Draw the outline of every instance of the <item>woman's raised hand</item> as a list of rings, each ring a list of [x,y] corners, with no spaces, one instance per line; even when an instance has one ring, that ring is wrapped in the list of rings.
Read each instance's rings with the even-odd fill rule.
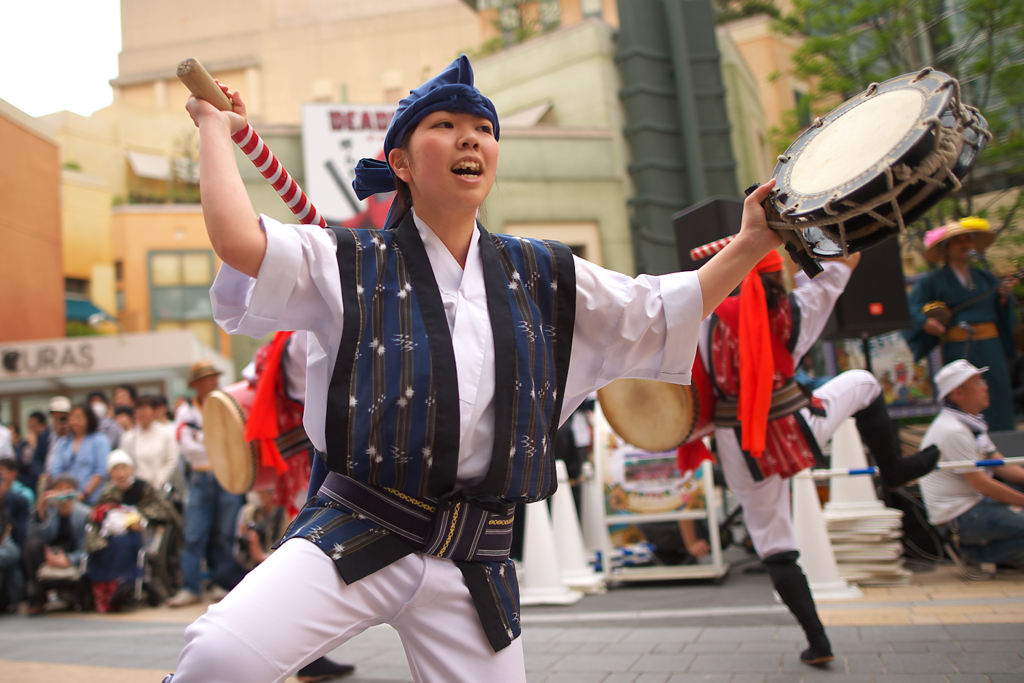
[[[186,109],[198,128],[204,120],[215,120],[219,118],[225,121],[228,126],[229,133],[233,134],[245,128],[247,124],[247,114],[245,105],[238,91],[230,91],[227,86],[217,81],[217,84],[232,103],[232,111],[221,111],[208,102],[190,95],[186,103]]]

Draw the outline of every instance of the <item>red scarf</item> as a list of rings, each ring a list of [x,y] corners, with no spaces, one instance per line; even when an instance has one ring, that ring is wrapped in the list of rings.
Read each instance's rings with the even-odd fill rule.
[[[792,376],[792,367],[787,374],[779,365],[779,361],[788,360],[788,365],[792,366],[792,361],[785,349],[781,355],[774,352],[765,296],[760,274],[781,271],[783,263],[779,253],[773,250],[761,260],[743,281],[739,301],[739,323],[738,327],[740,366],[740,390],[738,404],[738,418],[742,425],[742,448],[754,457],[762,457],[765,447],[768,416],[776,369],[782,370],[784,376]]]
[[[282,354],[292,332],[277,332],[274,337],[262,372],[257,383],[256,392],[250,412],[246,422],[245,441],[256,441],[260,443],[261,464],[265,467],[273,467],[280,476],[288,471],[288,466],[282,457],[275,441],[279,435],[278,402],[278,385],[285,380],[280,371]]]

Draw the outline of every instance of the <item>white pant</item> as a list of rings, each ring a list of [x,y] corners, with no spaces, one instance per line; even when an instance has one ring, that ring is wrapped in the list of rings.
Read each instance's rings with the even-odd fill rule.
[[[453,562],[416,553],[348,586],[340,577],[331,559],[312,543],[298,537],[287,542],[247,576],[233,591],[185,630],[186,645],[179,658],[173,683],[282,682],[304,665],[328,653],[371,626],[388,622],[400,633],[414,681],[440,683],[494,681],[526,682],[521,638],[495,654],[487,640],[460,570]]]
[[[715,429],[717,451],[727,483],[742,504],[745,523],[759,557],[764,558],[779,552],[797,550],[790,509],[790,490],[788,481],[775,474],[759,482],[754,481],[733,428]],[[822,401],[826,413],[824,417],[812,415],[809,410],[803,409],[801,413],[819,445],[826,445],[842,422],[869,405],[879,395],[881,388],[874,376],[864,370],[852,370],[841,374],[812,393]]]

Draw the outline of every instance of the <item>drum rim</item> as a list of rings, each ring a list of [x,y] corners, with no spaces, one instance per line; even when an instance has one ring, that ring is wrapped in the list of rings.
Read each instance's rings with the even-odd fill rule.
[[[987,120],[978,112],[969,110],[967,114],[972,124],[965,126],[964,144],[957,162],[950,170],[959,180],[963,180],[972,169],[986,147],[987,139],[984,135],[977,134],[976,129],[988,130]],[[897,234],[896,230],[875,221],[877,228],[867,233],[862,233],[868,226],[861,226],[847,236],[850,254],[876,245]],[[931,192],[903,214],[904,221],[908,224],[918,219],[947,194],[939,188],[932,188]],[[839,236],[832,230],[835,224],[818,227],[826,237],[837,244],[837,248],[831,252],[820,247],[817,241],[811,251],[819,258],[835,258],[842,257],[842,250],[839,244]],[[956,120],[948,109],[941,117],[944,127],[952,128]],[[806,236],[810,228],[801,230],[808,242],[815,242]],[[946,125],[948,115],[950,125]]]
[[[235,491],[234,482],[226,482],[222,480],[221,468],[222,460],[210,458],[211,468],[218,483],[230,493],[244,493],[250,490],[255,483],[259,473],[259,458],[254,442],[245,441],[247,452],[248,450],[249,475],[247,483],[242,491]],[[207,400],[211,398],[221,399],[220,404],[228,407],[234,416],[240,419],[243,429],[243,441],[244,439],[244,427],[247,418],[241,406],[234,396],[222,389],[213,390]]]
[[[796,218],[816,214],[824,210],[827,203],[853,194],[883,176],[886,168],[895,164],[919,145],[931,130],[930,126],[921,124],[932,116],[939,117],[948,108],[952,95],[951,90],[941,85],[951,77],[941,71],[931,71],[925,74],[916,73],[899,76],[867,89],[834,109],[820,119],[821,125],[813,125],[796,138],[779,160],[771,176],[777,180],[776,191],[772,193],[771,200],[775,209],[781,213],[786,210],[791,218]],[[789,162],[812,142],[826,127],[857,107],[881,94],[909,88],[919,91],[925,98],[924,106],[917,122],[883,160],[872,165],[869,169],[840,185],[812,194],[800,193],[793,190],[789,178],[795,165]]]

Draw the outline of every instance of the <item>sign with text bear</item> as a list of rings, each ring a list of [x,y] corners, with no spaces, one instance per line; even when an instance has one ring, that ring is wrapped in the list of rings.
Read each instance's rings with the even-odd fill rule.
[[[355,166],[361,158],[383,159],[383,142],[397,105],[359,105],[324,103],[314,103],[303,105],[302,127],[305,179],[305,189],[311,201],[330,224],[351,227],[381,227],[393,194],[379,195],[364,201],[358,200],[352,187]]]

